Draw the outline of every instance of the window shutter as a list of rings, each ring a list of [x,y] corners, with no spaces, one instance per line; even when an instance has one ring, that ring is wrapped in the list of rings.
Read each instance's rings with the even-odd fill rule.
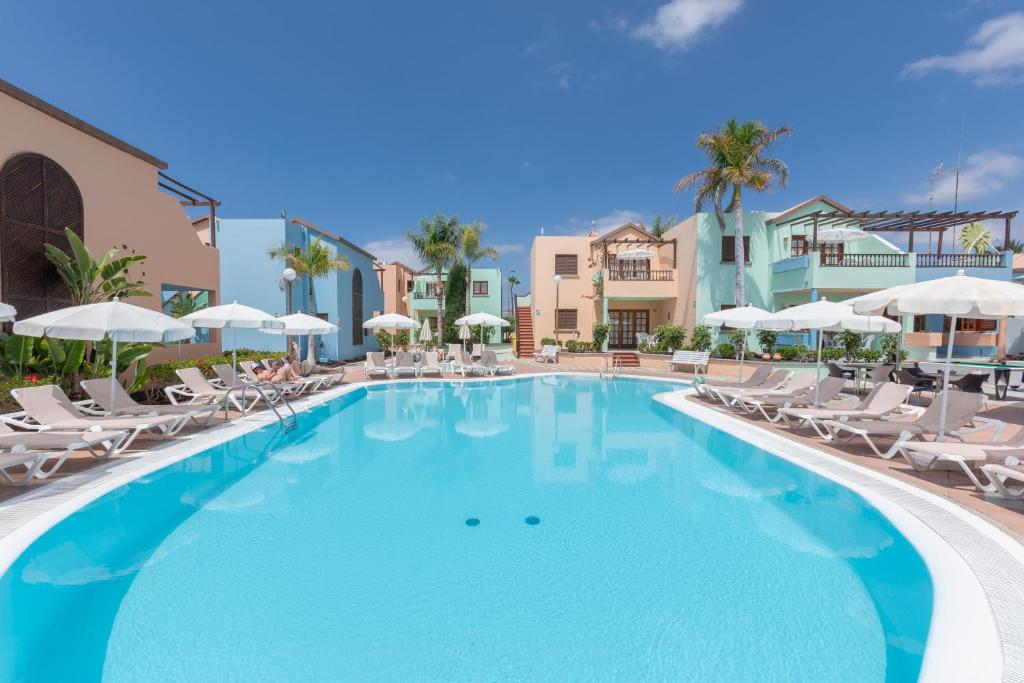
[[[578,276],[578,256],[574,254],[557,254],[555,257],[555,274],[566,276]]]

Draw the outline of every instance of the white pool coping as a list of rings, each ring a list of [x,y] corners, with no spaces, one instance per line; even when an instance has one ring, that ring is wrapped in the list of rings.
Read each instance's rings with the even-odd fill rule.
[[[934,592],[933,615],[922,668],[921,681],[1024,681],[1024,547],[1005,532],[962,507],[919,488],[781,436],[775,432],[687,399],[692,389],[655,395],[655,400],[853,490],[879,509],[914,546],[932,573]],[[273,414],[266,410],[165,442],[154,442],[154,447],[137,455],[115,459],[39,487],[0,504],[0,574],[4,573],[31,543],[66,517],[107,493],[155,471],[277,421]],[[383,385],[376,381],[353,382],[291,403],[296,412],[304,412],[359,389]],[[594,372],[556,372],[490,377],[395,380],[387,383],[472,381],[489,382],[559,375],[595,378]],[[632,379],[679,384],[679,379],[639,375]]]

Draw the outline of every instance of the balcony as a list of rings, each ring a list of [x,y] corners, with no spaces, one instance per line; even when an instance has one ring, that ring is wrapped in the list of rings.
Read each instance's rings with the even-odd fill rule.
[[[905,253],[834,253],[820,252],[820,267],[886,268],[906,268],[909,263],[909,255]],[[917,264],[920,266],[920,259]],[[919,260],[921,255],[918,255]]]
[[[439,297],[432,291],[427,292],[423,291],[413,291],[413,299],[424,299],[435,300]],[[444,295],[442,290],[441,295],[442,299]]]
[[[655,299],[668,299],[677,297],[677,289],[675,284],[677,269],[641,270],[612,269],[603,271],[604,287],[605,296],[612,298]]]
[[[991,254],[977,254],[950,253],[946,254],[916,254],[916,264],[918,268],[953,268],[957,269],[974,268],[1000,268],[1004,266],[1004,255],[999,253]]]

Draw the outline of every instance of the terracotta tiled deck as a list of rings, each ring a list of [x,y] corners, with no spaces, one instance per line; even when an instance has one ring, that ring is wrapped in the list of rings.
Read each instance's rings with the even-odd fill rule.
[[[916,472],[901,460],[885,461],[872,454],[866,445],[856,441],[841,445],[828,445],[810,430],[793,430],[755,419],[751,416],[722,409],[726,413],[782,435],[791,440],[811,446],[834,456],[883,473],[948,499],[973,512],[983,516],[1009,532],[1019,540],[1024,541],[1024,504],[1004,502],[994,497],[986,497],[974,490],[965,476],[957,470],[941,470],[926,472]],[[0,486],[0,501],[7,500],[28,490],[42,488],[50,482],[95,466],[100,463],[86,454],[74,454],[64,465],[61,470],[48,480],[34,483],[27,487]],[[1024,402],[1004,402],[990,401],[990,408],[984,415],[1002,420],[1009,425],[1002,437],[1007,437],[1024,427]],[[544,364],[521,359],[513,361],[519,374],[543,372],[582,372],[599,373],[602,368]],[[624,368],[623,375],[689,379],[691,374],[647,368]],[[136,441],[137,447],[115,457],[115,459],[137,458],[143,456],[146,448],[158,448],[164,442],[140,439]],[[361,364],[354,364],[348,368],[344,384],[365,381]],[[446,378],[455,379],[461,376],[446,374]]]

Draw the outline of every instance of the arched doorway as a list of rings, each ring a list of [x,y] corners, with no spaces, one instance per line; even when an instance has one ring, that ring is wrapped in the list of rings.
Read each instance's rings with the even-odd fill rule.
[[[24,153],[10,158],[0,170],[0,298],[18,309],[18,318],[24,318],[71,305],[70,291],[55,269],[46,258],[44,244],[50,244],[70,254],[70,248],[64,230],[69,227],[75,234],[84,239],[83,203],[79,189],[69,174],[56,162],[40,154]]]
[[[352,277],[352,342],[354,346],[362,346],[364,334],[362,325],[364,321],[363,312],[363,282],[361,273],[359,269],[354,269]]]

